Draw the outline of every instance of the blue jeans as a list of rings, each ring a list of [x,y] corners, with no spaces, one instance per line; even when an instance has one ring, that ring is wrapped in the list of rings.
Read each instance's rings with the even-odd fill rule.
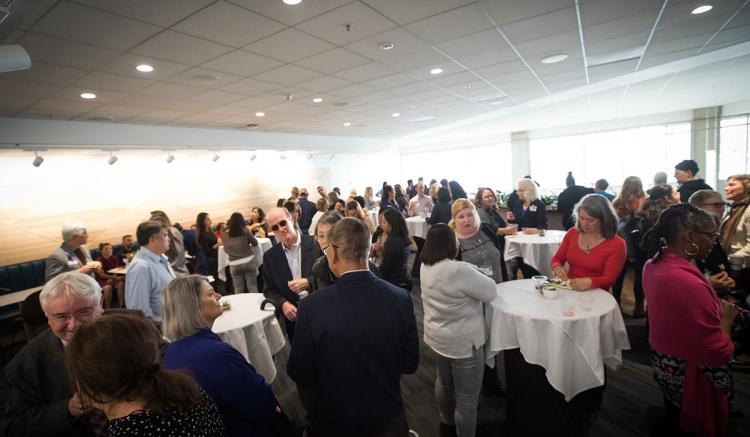
[[[436,359],[437,363],[437,378],[435,390],[441,421],[447,424],[456,426],[457,437],[471,437],[475,435],[479,398],[484,370],[484,348],[473,349],[472,357],[457,359],[448,358],[438,354]]]

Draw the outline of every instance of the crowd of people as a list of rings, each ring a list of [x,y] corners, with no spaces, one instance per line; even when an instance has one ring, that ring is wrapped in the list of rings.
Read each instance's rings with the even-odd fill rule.
[[[369,186],[362,195],[317,187],[319,199],[311,202],[307,189],[295,187],[268,212],[254,206],[248,218],[235,211],[223,226],[214,226],[209,214],[201,211],[187,230],[158,209],[136,227],[135,238],[126,234],[116,252],[108,242],[100,245],[101,256],[95,261],[86,247],[88,232],[78,221],[62,226],[62,243],[49,257],[40,302],[51,328],[28,343],[5,368],[10,388],[4,435],[163,435],[153,429],[169,429],[169,435],[272,435],[274,419],[285,415],[270,386],[244,357],[210,330],[224,311],[210,277],[217,277],[219,248],[226,252],[234,292],[261,292],[276,308],[292,347],[286,372],[296,384],[305,409],[307,433],[314,436],[357,435],[406,436],[409,431],[399,385],[400,375],[415,372],[419,364],[419,338],[410,292],[418,278],[424,310],[424,342],[437,356],[436,398],[441,423],[461,436],[474,436],[481,390],[503,390],[495,372],[485,365],[486,336],[483,305],[496,299],[498,283],[539,274],[520,259],[504,260],[505,239],[517,233],[539,234],[549,227],[548,207],[540,198],[538,185],[530,176],[519,180],[503,215],[495,190],[480,186],[472,199],[457,181],[424,182],[422,177],[403,186],[385,182],[377,193]],[[728,273],[750,255],[750,175],[730,176],[725,189],[729,213],[724,198],[696,176],[699,170],[695,161],[685,160],[674,167],[679,190],[658,179],[647,192],[638,177],[627,177],[616,196],[607,193],[608,181],[601,179],[591,189],[578,185],[570,172],[557,204],[566,233],[549,266],[556,277],[578,292],[609,288],[619,301],[628,268],[634,268],[635,318],[648,315],[655,377],[663,392],[668,426],[701,435],[712,429],[725,430],[733,397],[732,366],[750,365],[746,296],[737,293],[739,277]],[[431,226],[424,240],[409,234],[406,217],[420,217]],[[252,249],[269,236],[274,245],[259,258]],[[408,262],[414,251],[421,266],[418,277],[409,273]],[[127,276],[109,273],[121,265],[127,266]],[[376,224],[368,212],[376,209]]]

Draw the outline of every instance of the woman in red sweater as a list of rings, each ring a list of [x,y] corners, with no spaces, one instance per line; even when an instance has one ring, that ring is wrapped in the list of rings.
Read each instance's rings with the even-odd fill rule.
[[[733,398],[734,388],[728,365],[734,349],[730,336],[731,327],[738,310],[733,304],[719,299],[709,282],[695,264],[709,254],[718,236],[717,226],[709,214],[685,203],[671,206],[664,210],[656,223],[644,237],[643,245],[649,255],[656,255],[644,266],[643,283],[648,302],[649,341],[653,350],[652,365],[655,378],[662,390],[670,429],[661,431],[658,435],[675,435],[677,427],[691,435],[706,436],[724,436],[727,429],[729,404]]]
[[[596,194],[590,194],[583,197],[574,210],[576,225],[567,232],[560,247],[552,259],[551,264],[555,276],[562,280],[569,280],[572,289],[579,291],[595,288],[607,289],[614,284],[624,264],[626,256],[626,248],[624,240],[617,235],[617,218],[610,202],[603,196]],[[563,267],[568,263],[568,271]]]

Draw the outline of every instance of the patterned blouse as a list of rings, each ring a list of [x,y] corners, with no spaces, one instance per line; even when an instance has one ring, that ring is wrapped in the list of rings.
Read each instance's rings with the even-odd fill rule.
[[[654,378],[661,388],[665,398],[679,408],[682,400],[685,375],[686,364],[685,360],[653,351],[651,362],[654,373]],[[722,391],[726,396],[730,405],[734,399],[734,385],[728,365],[714,367],[708,366],[699,366],[701,372],[712,384],[716,389]]]

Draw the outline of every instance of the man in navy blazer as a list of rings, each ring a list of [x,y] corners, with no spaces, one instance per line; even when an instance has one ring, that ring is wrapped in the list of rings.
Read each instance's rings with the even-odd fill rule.
[[[407,291],[378,278],[369,271],[367,262],[370,248],[370,234],[366,225],[355,218],[345,218],[335,224],[329,233],[326,254],[330,268],[339,279],[336,283],[312,294],[300,302],[297,318],[297,331],[292,346],[287,369],[289,375],[305,393],[312,405],[306,405],[310,410],[313,436],[407,436],[408,430],[400,390],[400,375],[416,372],[419,361],[419,346],[417,328],[410,295]]]
[[[313,237],[296,232],[293,222],[288,210],[281,208],[274,208],[267,214],[267,222],[269,229],[275,233],[275,238],[279,243],[265,253],[263,259],[263,269],[264,291],[265,297],[273,301],[277,308],[283,313],[288,336],[291,342],[294,335],[297,306],[300,292],[312,290],[311,274],[314,261],[323,254]]]
[[[316,204],[308,200],[308,193],[307,189],[303,187],[300,191],[299,196],[298,204],[301,210],[300,215],[298,221],[300,228],[304,234],[309,234],[309,229],[311,225],[312,217],[316,214],[317,210]]]

